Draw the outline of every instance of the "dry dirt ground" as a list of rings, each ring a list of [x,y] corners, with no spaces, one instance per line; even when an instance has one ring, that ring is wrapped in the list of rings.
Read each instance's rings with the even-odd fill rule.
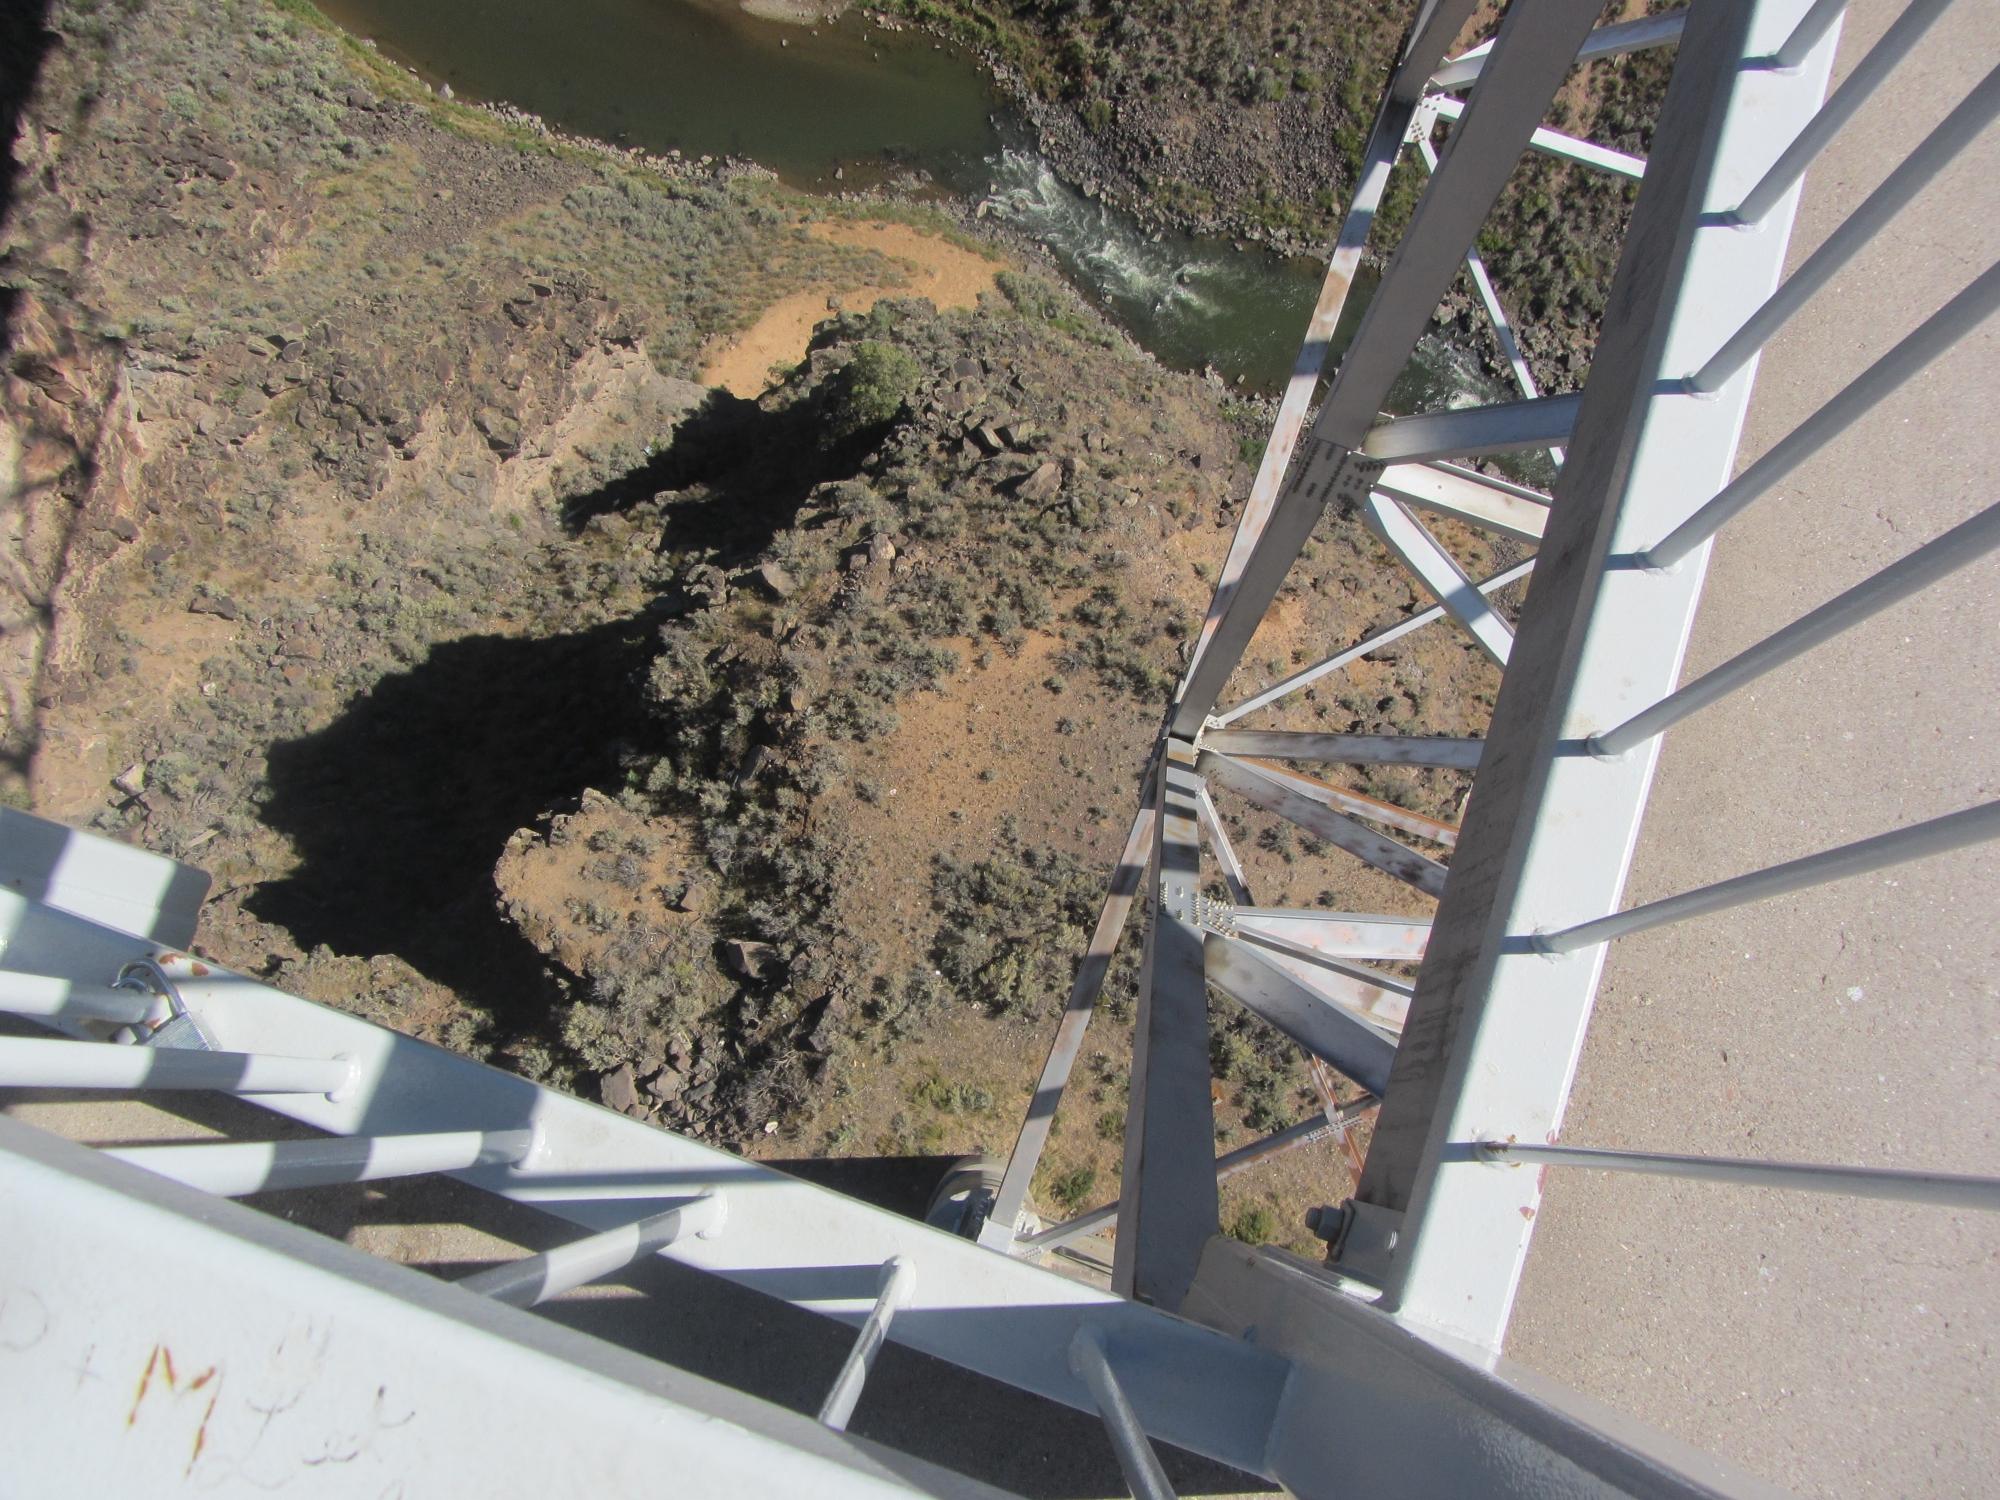
[[[876,252],[901,273],[893,283],[860,285],[830,280],[782,297],[759,312],[749,329],[730,336],[704,358],[702,381],[744,398],[756,398],[773,385],[773,367],[789,370],[805,356],[814,328],[833,311],[867,312],[886,296],[920,296],[941,308],[975,308],[981,293],[994,291],[996,273],[1005,264],[994,257],[902,224],[850,220],[813,223],[808,232],[821,241]]]

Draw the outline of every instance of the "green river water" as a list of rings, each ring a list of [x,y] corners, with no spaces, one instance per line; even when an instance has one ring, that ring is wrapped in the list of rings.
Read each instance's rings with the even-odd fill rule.
[[[925,173],[930,189],[985,204],[989,214],[1046,246],[1067,276],[1156,357],[1176,369],[1213,369],[1252,390],[1275,391],[1289,374],[1323,269],[1317,263],[1182,235],[1153,236],[1062,181],[1032,146],[973,59],[915,30],[886,31],[855,12],[808,28],[752,18],[728,4],[684,0],[318,0],[329,17],[433,81],[469,98],[514,104],[562,129],[656,152],[748,156],[796,188],[823,193]],[[1492,394],[1471,360],[1433,340],[1408,371],[1391,402],[1397,410],[1423,410]]]

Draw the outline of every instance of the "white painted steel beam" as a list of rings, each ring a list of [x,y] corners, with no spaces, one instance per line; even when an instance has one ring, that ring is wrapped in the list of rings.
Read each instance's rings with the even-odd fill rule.
[[[1573,161],[1611,174],[1636,180],[1643,178],[1647,165],[1645,159],[1566,134],[1547,127],[1537,127],[1529,143],[1531,148],[1545,154]],[[1441,119],[1458,120],[1467,110],[1466,101],[1450,96],[1439,95],[1426,100],[1426,106],[1434,110]]]
[[[726,1198],[706,1191],[673,1208],[555,1247],[549,1251],[509,1261],[463,1278],[454,1283],[461,1290],[521,1307],[531,1307],[619,1272],[645,1256],[657,1253],[689,1233],[707,1236],[720,1232],[726,1217]]]
[[[1377,1105],[1372,1095],[1365,1095],[1343,1107],[1333,1119],[1319,1114],[1226,1153],[1214,1161],[1219,1183],[1273,1156],[1324,1137],[1359,1120]],[[1020,1250],[1039,1252],[1056,1248],[1117,1221],[1118,1205],[1115,1200],[1019,1240]]]
[[[1416,961],[1423,957],[1431,926],[1428,920],[1386,915],[1345,913],[1308,908],[1272,908],[1240,907],[1230,913],[1237,930],[1264,932],[1333,957],[1366,961]]]
[[[1772,1496],[1772,1490],[1688,1446],[1599,1408],[1594,1410],[1558,1386],[1481,1351],[1422,1335],[1381,1310],[1341,1291],[1327,1272],[1296,1257],[1217,1236],[1207,1249],[1187,1312],[1214,1327],[1294,1355],[1299,1373],[1287,1394],[1273,1441],[1273,1470],[1293,1494],[1514,1497],[1649,1496],[1667,1500],[1715,1500],[1719,1496]],[[1339,1454],[1337,1469],[1322,1468],[1321,1453]]]
[[[338,1059],[241,1052],[188,1050],[68,1040],[0,1037],[0,1087],[108,1090],[199,1090],[246,1094],[332,1094],[354,1084],[357,1074],[350,1063]]]
[[[1399,502],[1378,494],[1371,494],[1364,513],[1371,529],[1493,661],[1504,667],[1513,643],[1514,630],[1476,587],[1471,578],[1425,527]]]
[[[1253,899],[1244,868],[1231,843],[1205,782],[1201,787],[1198,802],[1202,826],[1210,848],[1222,873],[1232,901],[1248,905]]]
[[[1442,606],[1433,606],[1371,633],[1355,645],[1287,677],[1268,688],[1209,718],[1208,723],[1217,728],[1226,726],[1294,692],[1400,638],[1446,616]],[[1480,593],[1488,595],[1528,576],[1534,563],[1531,558],[1498,572],[1477,584]]]
[[[1813,161],[1883,83],[1954,0],[1911,0],[1872,48],[1849,72],[1838,89],[1788,134],[1773,133],[1773,138],[1790,141],[1769,168],[1748,188],[1733,209],[1715,208],[1719,216],[1745,223],[1757,223],[1789,197]],[[1800,40],[1817,30],[1824,39],[1833,23],[1822,16],[1806,16],[1799,29]],[[1791,55],[1797,50],[1790,41],[1774,55]],[[1816,55],[1824,55],[1824,44],[1816,42]]]
[[[1529,542],[1539,542],[1547,523],[1548,497],[1534,497],[1522,487],[1500,483],[1450,467],[1430,464],[1394,464],[1386,468],[1376,481],[1375,490],[1403,504],[1453,517],[1478,527]]]
[[[1308,797],[1268,770],[1235,758],[1204,752],[1200,770],[1212,782],[1224,786],[1318,838],[1335,845],[1381,871],[1434,897],[1444,890],[1446,872],[1443,865]]]
[[[1609,559],[1638,551],[1728,478],[1748,390],[1741,377],[1707,400],[1665,392],[1712,350],[1714,328],[1735,326],[1768,296],[1782,268],[1790,208],[1753,235],[1715,224],[1712,215],[1738,199],[1769,159],[1770,141],[1792,135],[1817,108],[1831,62],[1830,40],[1795,74],[1743,69],[1740,59],[1774,52],[1806,9],[1803,0],[1693,7],[1610,302],[1614,308],[1595,358],[1472,798],[1357,1197],[1386,1216],[1401,1215],[1401,1233],[1381,1275],[1402,1319],[1491,1349],[1499,1347],[1540,1196],[1532,1173],[1439,1171],[1447,1143],[1471,1138],[1546,1141],[1559,1126],[1601,964],[1601,949],[1552,960],[1508,936],[1561,928],[1616,907],[1652,768],[1650,748],[1612,762],[1560,750],[1658,700],[1677,680],[1705,555],[1670,573],[1608,567]]]
[[[1385,827],[1394,828],[1449,848],[1456,843],[1457,826],[1401,807],[1395,804],[1335,786],[1270,763],[1252,761],[1253,767],[1309,799],[1343,814]],[[1247,894],[1232,899],[1247,900]]]
[[[1365,149],[1353,199],[1331,253],[1322,286],[1263,453],[1182,682],[1183,692],[1200,665],[1215,631],[1232,600],[1272,514],[1319,386],[1375,216],[1413,119],[1414,87],[1408,99],[1386,98],[1379,111]],[[1441,28],[1451,24],[1446,13],[1465,9],[1465,0],[1446,0],[1431,12]],[[1419,26],[1411,57],[1433,56]],[[1449,45],[1448,35],[1437,46]]]
[[[1008,1249],[1061,1100],[1151,856],[1156,815],[1150,778],[1142,789],[1142,805],[1129,830],[1090,941],[1076,975],[1058,1028],[989,1213],[979,1232],[979,1243],[1003,1251]]]
[[[1216,612],[1183,684],[1170,724],[1171,733],[1190,739],[1200,731],[1326,505],[1359,506],[1380,467],[1357,452],[1435,311],[1598,12],[1585,0],[1544,0],[1507,10],[1483,81],[1398,245],[1321,407],[1305,461],[1292,469],[1235,592]]]
[[[1575,395],[1559,395],[1441,410],[1390,419],[1368,428],[1361,452],[1386,464],[1505,452],[1565,443],[1571,435],[1581,397]]]
[[[908,1259],[895,1255],[881,1267],[877,1296],[820,1409],[819,1422],[835,1431],[844,1431],[853,1414],[875,1360],[887,1338],[896,1312],[908,1301],[915,1279],[915,1269]],[[1079,1329],[1077,1337],[1085,1336],[1090,1330]]]
[[[1390,84],[1389,97],[1413,103],[1430,84],[1435,72],[1476,9],[1475,0],[1424,0],[1411,31],[1411,35]],[[1475,49],[1483,54],[1491,49],[1489,43]]]
[[[1792,1162],[1548,1144],[1508,1142],[1474,1142],[1462,1145],[1466,1164],[1517,1169],[1556,1166],[1673,1177],[1728,1185],[1818,1193],[2000,1213],[2000,1177],[1909,1169]]]
[[[1367,736],[1279,730],[1214,730],[1205,733],[1201,747],[1216,754],[1344,764],[1402,764],[1470,771],[1477,770],[1486,741],[1477,739],[1415,736]]]
[[[691,1495],[783,1494],[841,1500],[916,1494],[993,1498],[998,1492],[910,1456],[828,1431],[808,1418],[349,1247],[339,1240],[191,1189],[0,1116],[0,1199],[10,1214],[0,1284],[0,1409],[8,1414],[4,1489],[25,1496],[225,1495],[632,1496],[670,1490]]]
[[[1217,991],[1240,1004],[1378,1097],[1387,1082],[1397,1044],[1379,1030],[1304,982],[1266,953],[1240,941],[1212,933],[1207,939],[1207,980]]]
[[[1412,985],[1355,962],[1339,958],[1257,927],[1232,925],[1227,929],[1212,929],[1257,949],[1262,956],[1309,988],[1393,1040],[1405,1024]]]
[[[1578,64],[1677,43],[1685,22],[1685,11],[1675,10],[1664,14],[1595,28],[1575,57]],[[1492,44],[1483,43],[1468,49],[1434,73],[1428,82],[1433,89],[1459,89],[1479,78]]]
[[[1121,1192],[1121,1231],[1114,1252],[1113,1289],[1170,1311],[1178,1306],[1193,1278],[1203,1245],[1219,1220],[1219,1202],[1212,1168],[1214,1131],[1202,930],[1195,914],[1200,885],[1199,804],[1202,786],[1191,745],[1169,738],[1160,767],[1152,882],[1153,904],[1134,1037]]]
[[[338,1137],[278,1142],[211,1142],[108,1148],[105,1154],[203,1191],[231,1197],[268,1191],[362,1182],[518,1163],[527,1156],[535,1140],[531,1130],[438,1132],[412,1135]]]
[[[120,932],[179,948],[192,942],[201,906],[209,888],[209,875],[197,868],[117,841],[78,834],[58,823],[11,808],[0,808],[0,886],[8,895],[72,914]],[[8,955],[8,968],[32,968]]]
[[[1264,1437],[1287,1369],[1263,1353],[934,1229],[373,1025],[357,1017],[287,995],[173,950],[116,937],[124,959],[154,957],[221,1048],[241,1052],[287,1046],[351,1060],[357,1081],[337,1095],[262,1095],[259,1105],[334,1134],[407,1134],[474,1129],[535,1131],[539,1144],[528,1164],[484,1167],[453,1174],[475,1186],[595,1230],[617,1228],[710,1186],[730,1198],[729,1233],[712,1239],[686,1236],[666,1252],[673,1260],[858,1327],[873,1302],[876,1268],[901,1253],[921,1266],[921,1281],[891,1330],[892,1340],[1084,1411],[1094,1408],[1062,1355],[1077,1326],[1101,1322],[1115,1341],[1151,1350],[1126,1383],[1142,1421],[1176,1444],[1253,1473],[1262,1472]],[[1191,1391],[1175,1372],[1191,1367],[1217,1370],[1222,1389]],[[31,914],[25,928],[40,935],[53,929]],[[96,974],[95,948],[86,941],[80,949]]]
[[[1124,1476],[1136,1500],[1175,1500],[1173,1491],[1158,1458],[1113,1369],[1102,1331],[1090,1328],[1080,1329],[1069,1346],[1072,1367],[1091,1391]]]
[[[1975,141],[2000,112],[2000,68],[1995,68],[1787,278],[1778,289],[1687,381],[1692,390],[1710,392],[1739,370],[1861,250],[1899,215],[1934,178]]]
[[[0,1011],[40,1019],[134,1025],[165,1017],[165,999],[144,992],[103,983],[90,984],[44,975],[0,971]]]

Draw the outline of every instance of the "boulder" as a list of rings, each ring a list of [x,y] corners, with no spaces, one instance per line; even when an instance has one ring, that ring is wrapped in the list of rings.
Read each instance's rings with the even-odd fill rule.
[[[521,429],[518,420],[492,407],[483,407],[475,414],[474,424],[485,438],[490,448],[504,459],[513,457],[520,451]]]
[[[775,971],[780,962],[777,950],[770,944],[760,941],[740,939],[726,939],[722,944],[723,956],[729,969],[741,977],[754,981],[762,980]]]
[[[633,1067],[628,1063],[600,1076],[600,1093],[603,1104],[608,1108],[629,1114],[639,1110],[640,1102]]]
[[[1043,503],[1053,500],[1060,494],[1063,483],[1063,473],[1060,463],[1047,461],[1041,464],[1017,483],[1015,492],[1018,497],[1032,503]]]
[[[796,591],[797,583],[782,565],[773,560],[762,563],[757,570],[758,579],[779,599],[790,597]]]

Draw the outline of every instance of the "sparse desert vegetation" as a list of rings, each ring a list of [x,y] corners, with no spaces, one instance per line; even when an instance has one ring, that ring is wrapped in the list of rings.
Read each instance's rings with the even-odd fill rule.
[[[544,139],[440,99],[291,5],[153,0],[112,10],[66,5],[16,153],[44,190],[19,198],[4,231],[13,557],[6,795],[213,870],[205,950],[229,965],[706,1138],[764,1152],[1004,1153],[1070,984],[1152,735],[1247,487],[1254,411],[1139,354],[1067,289],[1016,263],[972,309],[888,296],[864,313],[829,309],[802,358],[754,401],[696,383],[705,360],[776,300],[809,288],[894,285],[896,262],[810,231],[821,207],[755,175],[672,174]],[[1415,604],[1356,521],[1330,515],[1239,675],[1253,686]],[[1051,1208],[1087,1207],[1116,1193],[1141,915],[1127,935],[1036,1191]],[[1446,636],[1383,654],[1304,701],[1328,729],[1458,731],[1496,680],[1485,659]],[[1243,1015],[1216,1011],[1218,1146],[1300,1119],[1316,1100],[1292,1047]],[[1410,894],[1359,866],[1335,885],[1252,808],[1223,809],[1262,901],[1405,910]],[[1242,1234],[1304,1243],[1295,1213],[1339,1159],[1319,1148],[1253,1189],[1275,1223],[1226,1198]],[[1384,769],[1358,790],[1450,814],[1460,788],[1442,773]],[[1493,561],[1446,529],[1468,568]]]

